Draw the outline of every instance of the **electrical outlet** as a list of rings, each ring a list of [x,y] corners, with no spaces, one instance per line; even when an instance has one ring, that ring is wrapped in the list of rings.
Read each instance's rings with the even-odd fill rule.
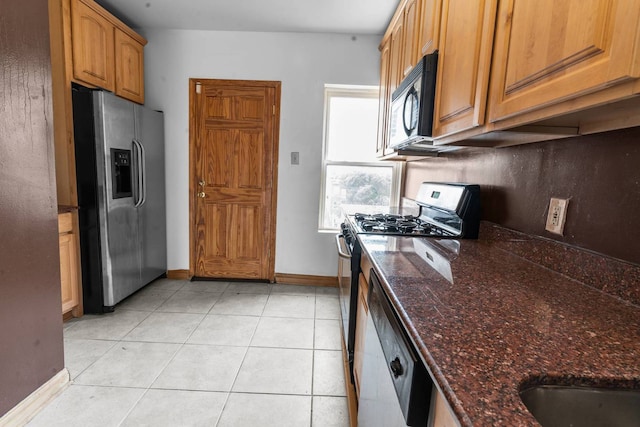
[[[565,224],[568,205],[569,200],[567,199],[551,198],[547,217],[546,226],[546,230],[554,234],[563,235],[564,226]]]
[[[291,152],[291,164],[294,165],[299,165],[299,152]]]

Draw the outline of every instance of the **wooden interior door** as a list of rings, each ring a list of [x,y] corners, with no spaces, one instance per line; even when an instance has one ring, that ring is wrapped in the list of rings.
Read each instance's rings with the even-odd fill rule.
[[[190,83],[191,225],[191,274],[197,277],[222,278],[260,279],[274,281],[277,158],[280,92],[280,82],[191,79]]]

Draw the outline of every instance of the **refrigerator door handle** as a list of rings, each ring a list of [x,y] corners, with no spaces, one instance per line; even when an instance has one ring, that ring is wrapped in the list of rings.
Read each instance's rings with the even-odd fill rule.
[[[139,146],[141,151],[141,160],[140,158],[142,168],[141,169],[142,173],[141,174],[141,178],[142,200],[140,206],[144,205],[146,203],[147,195],[147,183],[146,160],[146,153],[144,145],[138,141]]]
[[[141,206],[145,203],[146,197],[146,172],[145,151],[143,145],[138,141],[134,139],[133,141],[133,145],[136,151],[136,159],[137,163],[136,172],[136,186],[137,186],[135,206],[136,208]]]

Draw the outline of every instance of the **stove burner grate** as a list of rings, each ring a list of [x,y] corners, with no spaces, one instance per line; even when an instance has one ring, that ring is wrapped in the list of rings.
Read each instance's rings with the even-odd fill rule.
[[[437,236],[444,237],[451,236],[451,234],[413,215],[375,214],[367,214],[357,213],[354,215],[356,224],[365,232],[384,234],[393,234],[419,236]]]

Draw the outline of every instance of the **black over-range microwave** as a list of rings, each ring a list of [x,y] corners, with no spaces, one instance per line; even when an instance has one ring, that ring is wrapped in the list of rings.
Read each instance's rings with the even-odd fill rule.
[[[393,93],[392,97],[389,127],[389,148],[397,149],[440,151],[449,151],[454,147],[433,147],[432,135],[438,51],[431,54],[425,55]]]

